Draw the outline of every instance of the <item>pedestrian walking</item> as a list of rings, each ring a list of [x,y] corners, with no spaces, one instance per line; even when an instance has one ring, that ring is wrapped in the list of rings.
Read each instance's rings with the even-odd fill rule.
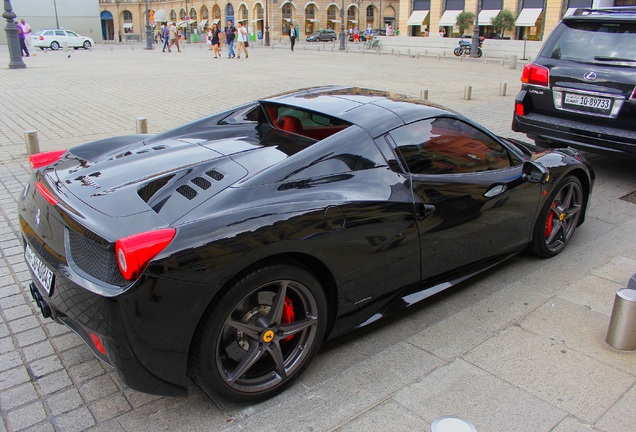
[[[228,20],[225,29],[225,36],[228,46],[228,59],[233,58],[236,56],[233,48],[237,30],[233,25],[232,20]]]
[[[178,50],[178,52],[181,52],[180,49],[178,37],[178,33],[176,25],[174,21],[170,24],[169,31],[169,35],[170,43],[168,48],[170,53],[171,51],[172,46],[176,44],[176,46]]]
[[[162,27],[161,29],[162,33],[163,47],[162,52],[166,52],[166,49],[168,49],[168,52],[172,52],[169,46],[170,42],[170,29],[167,22]]]
[[[353,30],[353,39],[355,43],[359,43],[359,29],[356,25]]]
[[[32,37],[32,29],[30,25],[23,19],[22,18],[20,22],[25,36],[25,40],[26,46],[31,55],[34,56],[36,55],[34,48]]]
[[[18,21],[14,21],[15,26],[18,30],[19,40],[20,41],[21,53],[22,56],[29,57],[30,55],[25,42],[25,37],[23,29],[21,25]]]
[[[293,53],[295,44],[296,38],[297,36],[295,27],[290,23],[290,25],[288,33],[290,38],[291,50]]]
[[[219,58],[221,57],[220,48],[220,36],[222,33],[217,24],[215,23],[214,23],[211,30],[211,41],[212,47],[214,51],[214,58]]]
[[[248,37],[248,33],[247,28],[243,26],[242,22],[239,21],[237,24],[237,39],[238,45],[237,52],[239,59],[242,51],[244,52],[246,58],[248,58],[248,54],[247,47],[249,46]]]

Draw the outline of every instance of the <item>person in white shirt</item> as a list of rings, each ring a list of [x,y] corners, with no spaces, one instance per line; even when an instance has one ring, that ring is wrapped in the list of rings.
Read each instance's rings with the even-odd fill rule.
[[[238,45],[237,52],[237,56],[239,59],[242,51],[245,53],[245,58],[248,58],[248,53],[246,45],[248,40],[248,33],[247,28],[243,26],[242,22],[239,21],[237,24],[237,39]]]
[[[28,50],[31,54],[32,56],[36,56],[35,55],[32,37],[32,29],[28,23],[23,19],[21,19],[20,24],[23,30],[23,31],[25,38],[25,42]]]

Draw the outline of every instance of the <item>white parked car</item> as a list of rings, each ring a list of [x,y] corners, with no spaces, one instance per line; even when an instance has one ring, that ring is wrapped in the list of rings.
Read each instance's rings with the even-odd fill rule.
[[[72,31],[61,29],[46,29],[33,33],[32,37],[34,46],[44,50],[45,48],[49,48],[53,50],[57,50],[64,46],[65,41],[67,43],[69,48],[79,49],[78,48],[90,49],[94,42],[91,38],[82,36]]]

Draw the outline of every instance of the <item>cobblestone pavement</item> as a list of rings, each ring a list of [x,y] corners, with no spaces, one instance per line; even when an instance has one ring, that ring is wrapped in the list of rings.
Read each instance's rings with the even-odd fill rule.
[[[41,52],[26,60],[26,70],[8,70],[7,46],[0,47],[0,90],[4,95],[0,107],[0,431],[151,430],[259,430],[325,431],[428,430],[431,420],[442,415],[458,415],[474,423],[480,432],[499,431],[633,431],[636,419],[636,353],[613,350],[604,341],[615,291],[636,271],[636,205],[618,199],[636,189],[636,174],[630,161],[591,156],[598,178],[587,220],[564,253],[548,261],[522,254],[488,273],[398,315],[325,344],[313,364],[292,388],[270,401],[248,407],[209,399],[193,385],[187,398],[170,398],[142,394],[124,387],[113,372],[96,360],[78,337],[63,326],[42,318],[28,295],[29,276],[18,239],[17,200],[28,173],[23,131],[36,128],[43,152],[105,137],[135,132],[135,117],[147,117],[151,134],[256,98],[296,88],[329,84],[359,85],[418,96],[427,89],[430,100],[464,113],[498,133],[513,136],[509,129],[514,97],[519,87],[520,70],[481,61],[335,52],[262,48],[251,49],[249,59],[214,59],[207,47],[189,45],[181,52],[144,51],[141,46],[100,46],[91,51]],[[472,85],[473,100],[463,100],[465,85]],[[501,82],[508,83],[508,96],[498,96]]]

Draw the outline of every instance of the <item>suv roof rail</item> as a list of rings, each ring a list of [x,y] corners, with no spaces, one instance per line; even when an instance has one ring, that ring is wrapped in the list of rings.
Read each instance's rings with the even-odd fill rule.
[[[573,16],[600,15],[613,14],[636,14],[636,6],[627,6],[625,7],[621,7],[599,8],[577,8],[572,15]]]

